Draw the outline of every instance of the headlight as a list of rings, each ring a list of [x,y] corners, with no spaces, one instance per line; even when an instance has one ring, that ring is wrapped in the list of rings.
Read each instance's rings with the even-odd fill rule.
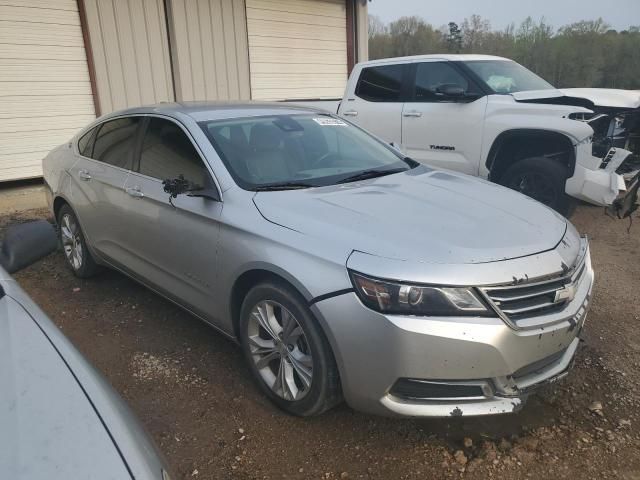
[[[489,310],[473,288],[461,287],[444,287],[406,284],[371,278],[355,272],[350,272],[351,278],[357,294],[363,303],[370,308],[383,313],[428,316],[494,316],[493,312]]]

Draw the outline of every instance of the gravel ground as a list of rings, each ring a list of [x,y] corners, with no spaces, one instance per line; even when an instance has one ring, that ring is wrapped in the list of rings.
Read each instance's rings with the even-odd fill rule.
[[[303,419],[286,416],[270,405],[253,384],[237,347],[211,329],[163,299],[118,273],[107,271],[92,280],[77,280],[65,267],[61,252],[52,255],[16,275],[23,288],[35,299],[73,342],[106,376],[136,412],[161,449],[178,479],[203,479],[358,478],[387,479],[490,478],[513,479],[529,478],[640,479],[639,391],[640,331],[637,285],[640,278],[640,221],[627,233],[628,223],[606,218],[599,208],[580,207],[572,219],[578,230],[589,235],[596,278],[594,299],[574,371],[567,379],[532,396],[522,412],[498,417],[425,420],[399,420],[362,415],[343,405],[317,418]],[[46,216],[44,209],[0,217],[0,225]]]

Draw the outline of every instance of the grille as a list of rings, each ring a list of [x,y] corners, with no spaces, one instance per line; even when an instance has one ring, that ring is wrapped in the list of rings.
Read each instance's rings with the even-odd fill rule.
[[[572,272],[542,281],[522,284],[518,285],[487,287],[481,289],[484,294],[503,319],[507,320],[515,326],[519,326],[519,322],[535,317],[561,312],[573,298],[586,269],[585,258],[584,255],[578,265]]]
[[[613,157],[616,153],[618,151],[614,148],[611,148],[604,158],[603,159],[599,167],[601,169],[602,169],[606,168]]]

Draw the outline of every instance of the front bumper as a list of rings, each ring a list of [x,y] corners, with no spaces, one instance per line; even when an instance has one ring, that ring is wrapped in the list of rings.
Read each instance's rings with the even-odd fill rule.
[[[595,205],[608,206],[620,197],[620,192],[626,190],[625,180],[623,176],[616,173],[617,169],[632,153],[623,149],[612,149],[604,159],[593,156],[591,144],[586,143],[576,146],[576,162],[574,175],[566,180],[565,190],[568,195]]]
[[[578,336],[585,322],[593,283],[593,272],[589,262],[575,293],[575,297],[559,312],[554,312],[552,321],[542,326],[517,329],[497,317],[453,317],[449,318],[384,315],[364,307],[354,292],[320,301],[311,307],[322,324],[332,346],[339,368],[345,400],[353,408],[374,414],[428,417],[480,415],[514,412],[522,407],[530,393],[541,386],[562,378],[570,368],[579,343]],[[481,394],[462,398],[423,398],[401,394],[394,388],[401,379],[411,379],[419,382],[458,385],[480,385]]]

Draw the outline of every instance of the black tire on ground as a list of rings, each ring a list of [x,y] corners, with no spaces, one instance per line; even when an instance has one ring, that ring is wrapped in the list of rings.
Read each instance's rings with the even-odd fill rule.
[[[529,196],[552,208],[564,216],[569,217],[575,209],[575,200],[565,193],[565,184],[569,174],[567,167],[556,161],[545,157],[533,157],[520,160],[508,168],[499,180],[500,184]]]
[[[338,369],[328,341],[302,296],[284,282],[274,281],[267,281],[252,288],[245,297],[240,311],[239,334],[243,353],[254,378],[267,397],[281,409],[293,415],[306,417],[318,415],[338,404],[342,399]],[[279,313],[282,320],[283,306],[294,318],[304,335],[295,341],[304,343],[299,347],[312,358],[311,381],[306,394],[300,399],[285,399],[271,388],[276,384],[269,385],[262,376],[256,364],[256,357],[250,348],[255,348],[255,342],[250,341],[250,329],[253,333],[257,331],[275,345],[270,339],[271,335],[261,327],[255,330],[259,322],[251,317],[257,305],[264,305],[263,301],[275,305],[273,312],[276,317]],[[281,360],[277,357],[267,365],[276,378]],[[298,374],[297,383],[301,380]],[[282,347],[286,347],[283,342]],[[263,366],[261,371],[265,371]]]
[[[57,219],[59,236],[65,258],[66,263],[75,275],[80,278],[88,278],[98,273],[101,268],[94,260],[88,248],[78,220],[75,214],[70,206],[65,204],[59,210]],[[69,249],[77,248],[80,255],[70,256]],[[69,228],[75,240],[75,244],[69,244],[69,237],[68,232]]]

